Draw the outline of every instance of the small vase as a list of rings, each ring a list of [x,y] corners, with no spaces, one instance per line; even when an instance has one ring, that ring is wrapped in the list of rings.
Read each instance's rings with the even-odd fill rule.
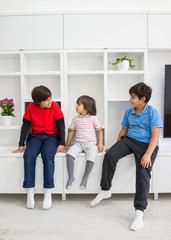
[[[118,66],[118,70],[123,71],[128,71],[129,65],[129,61],[127,60],[123,60],[123,62],[119,63]]]
[[[5,126],[10,126],[11,125],[13,116],[1,116],[2,121],[2,125]]]

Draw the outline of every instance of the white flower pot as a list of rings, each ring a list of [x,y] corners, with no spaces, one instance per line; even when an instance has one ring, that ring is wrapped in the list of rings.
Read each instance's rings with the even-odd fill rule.
[[[129,65],[129,61],[127,60],[123,60],[123,62],[119,63],[118,66],[118,70],[123,71],[128,71]]]
[[[10,126],[11,125],[13,116],[1,116],[2,121],[2,125],[5,126]]]

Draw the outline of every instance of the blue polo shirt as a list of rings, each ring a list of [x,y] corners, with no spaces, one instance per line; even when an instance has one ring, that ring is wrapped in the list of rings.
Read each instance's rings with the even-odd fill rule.
[[[126,111],[122,122],[122,126],[129,129],[128,130],[126,137],[127,136],[136,140],[140,142],[149,143],[151,139],[151,128],[159,127],[162,128],[163,126],[163,124],[160,116],[157,110],[153,107],[147,104],[146,104],[143,110],[140,114],[137,115],[135,112],[135,108],[133,107],[131,108]]]

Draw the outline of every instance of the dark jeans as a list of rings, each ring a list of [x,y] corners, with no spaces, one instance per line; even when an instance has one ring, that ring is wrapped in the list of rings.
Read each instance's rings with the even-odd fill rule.
[[[42,133],[38,134],[31,134],[28,139],[27,146],[24,155],[24,180],[23,187],[26,188],[33,188],[35,185],[35,173],[36,159],[40,152],[43,161],[44,171],[44,188],[53,188],[54,186],[54,159],[58,145],[58,139],[56,134],[52,135],[50,135],[45,133]]]
[[[103,162],[102,174],[101,185],[102,190],[108,190],[111,188],[111,184],[118,160],[129,154],[133,153],[135,157],[136,167],[136,191],[134,201],[134,208],[143,211],[146,209],[147,205],[147,199],[149,194],[150,182],[152,166],[153,166],[156,157],[157,155],[158,149],[157,145],[151,156],[151,161],[152,165],[147,168],[143,168],[141,164],[140,165],[141,160],[147,149],[149,144],[140,142],[137,141],[128,137],[122,137],[122,139],[113,145],[105,155]]]

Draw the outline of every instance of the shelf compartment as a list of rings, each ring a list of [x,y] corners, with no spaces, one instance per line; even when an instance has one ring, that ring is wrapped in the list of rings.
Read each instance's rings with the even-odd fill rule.
[[[69,116],[68,120],[69,126],[73,117],[78,114],[75,112],[76,101],[81,95],[87,95],[94,98],[96,102],[97,112],[97,116],[102,126],[104,123],[104,94],[103,89],[104,83],[104,79],[103,75],[78,75],[74,76],[68,76],[68,94],[69,92],[68,99],[68,107],[69,105],[68,112],[68,116]]]
[[[129,93],[129,89],[134,85],[142,81],[142,82],[144,81],[144,77],[142,76],[131,76],[117,75],[119,76],[112,75],[108,75],[108,98],[107,96],[108,101],[125,100],[129,100],[130,96]]]
[[[87,53],[83,52],[84,53],[68,53],[68,71],[100,71],[104,70],[104,55],[103,53],[95,52],[91,52]]]
[[[60,53],[25,53],[24,56],[24,72],[34,72],[51,71],[60,71]]]
[[[107,65],[108,70],[113,71],[117,70],[117,67],[115,67],[111,64],[109,64],[109,62],[113,62],[112,63],[116,61],[116,58],[121,58],[125,56],[126,56],[130,58],[134,58],[134,62],[133,60],[132,64],[135,65],[134,71],[135,70],[144,70],[144,52],[108,52],[108,56]],[[133,70],[129,70],[132,71],[133,71]]]
[[[31,99],[31,92],[34,87],[38,86],[43,85],[50,89],[50,90],[52,93],[52,98],[61,98],[61,81],[60,76],[25,76],[24,79],[24,85],[25,99]]]
[[[116,141],[117,139],[122,126],[121,125],[125,111],[130,108],[131,108],[129,101],[119,101],[115,102],[110,101],[112,102],[108,102],[108,124],[107,122],[108,128],[108,133],[107,142],[106,146],[109,147],[113,145]]]
[[[9,129],[1,130],[0,133],[1,135],[0,140],[0,144],[1,148],[3,146],[18,146],[20,134],[20,130],[19,129],[15,129],[15,132],[14,129],[7,128]]]
[[[2,75],[4,71],[5,75],[7,73],[16,72],[20,72],[20,54],[0,54],[0,72]]]
[[[4,99],[5,98],[13,99],[15,107],[14,114],[16,117],[15,116],[12,120],[12,124],[15,125],[20,125],[21,121],[21,99],[20,94],[21,96],[20,83],[20,77],[16,76],[0,76],[0,100]],[[1,114],[0,116],[0,125],[1,123]]]

